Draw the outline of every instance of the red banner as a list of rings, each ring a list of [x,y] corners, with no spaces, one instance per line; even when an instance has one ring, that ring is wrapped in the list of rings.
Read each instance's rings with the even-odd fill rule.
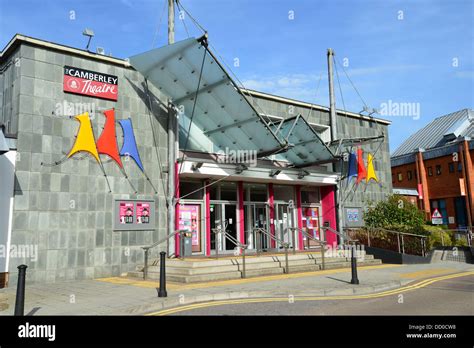
[[[118,76],[109,75],[77,68],[66,66],[65,65],[64,70],[63,91],[66,92],[83,95],[112,100],[116,101],[118,96]]]

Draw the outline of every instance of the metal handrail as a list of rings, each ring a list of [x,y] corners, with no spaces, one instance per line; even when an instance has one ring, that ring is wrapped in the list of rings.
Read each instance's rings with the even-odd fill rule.
[[[353,239],[343,232],[338,231],[328,226],[322,226],[321,228],[326,232],[326,230],[328,230],[333,233],[334,233],[339,236],[345,241],[354,243],[358,242],[358,240]]]
[[[246,265],[245,261],[246,251],[248,245],[240,242],[234,237],[225,230],[220,228],[215,228],[211,230],[217,236],[222,233],[226,239],[227,239],[233,243],[242,250],[242,278],[246,278]],[[218,241],[216,239],[216,258],[220,257],[218,251],[219,247],[217,244]]]
[[[254,233],[262,233],[267,236],[274,240],[274,241],[278,243],[284,248],[285,252],[285,273],[289,274],[289,268],[288,253],[289,243],[283,241],[278,238],[265,230],[265,229],[257,227],[253,229]],[[258,257],[259,255],[259,246],[260,238],[257,238],[256,248],[257,254]]]
[[[148,271],[148,262],[149,250],[165,242],[178,234],[183,234],[181,233],[190,232],[187,230],[177,230],[171,234],[167,236],[148,246],[142,247],[144,251],[144,262],[143,277],[145,281],[147,279]]]
[[[291,227],[290,229],[299,231],[300,232],[309,239],[310,239],[320,244],[321,248],[322,264],[322,269],[325,270],[325,246],[327,243],[326,241],[317,239],[310,235],[307,231],[303,230],[303,228]],[[309,250],[309,245],[308,248]]]
[[[370,232],[373,231],[380,231],[395,234],[397,235],[397,240],[398,252],[404,254],[405,254],[405,249],[404,236],[407,236],[420,238],[421,244],[421,252],[422,256],[426,256],[426,249],[425,251],[426,245],[426,240],[428,236],[416,234],[405,232],[389,230],[384,228],[376,227],[370,227],[365,229],[367,233],[368,241],[368,245],[370,248]]]

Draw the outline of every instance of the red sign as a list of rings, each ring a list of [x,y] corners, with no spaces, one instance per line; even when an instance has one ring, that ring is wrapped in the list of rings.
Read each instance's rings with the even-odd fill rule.
[[[118,96],[118,77],[115,76],[67,66],[64,67],[63,91],[66,92],[83,95],[112,100],[116,101]]]

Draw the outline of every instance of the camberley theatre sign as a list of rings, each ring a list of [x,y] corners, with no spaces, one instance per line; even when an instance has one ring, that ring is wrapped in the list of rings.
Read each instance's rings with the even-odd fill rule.
[[[111,75],[86,70],[68,66],[64,66],[64,71],[63,90],[66,92],[117,101],[118,91],[118,77]]]

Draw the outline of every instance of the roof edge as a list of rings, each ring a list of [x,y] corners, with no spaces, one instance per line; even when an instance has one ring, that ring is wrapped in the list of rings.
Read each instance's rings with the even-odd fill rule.
[[[329,107],[326,107],[321,105],[303,101],[281,96],[259,91],[244,88],[240,88],[244,94],[261,97],[267,99],[298,105],[306,107],[312,107],[313,109],[317,109],[325,111],[330,111]],[[384,119],[366,116],[361,114],[339,109],[336,109],[337,113],[347,116],[385,124],[386,125],[391,125],[392,121]]]
[[[17,47],[22,43],[30,44],[36,46],[54,50],[84,57],[95,60],[102,61],[122,66],[133,69],[127,60],[98,54],[93,52],[80,49],[65,45],[59,44],[52,42],[36,38],[31,37],[21,34],[16,33],[13,37],[3,49],[0,53],[0,61],[2,61]]]

